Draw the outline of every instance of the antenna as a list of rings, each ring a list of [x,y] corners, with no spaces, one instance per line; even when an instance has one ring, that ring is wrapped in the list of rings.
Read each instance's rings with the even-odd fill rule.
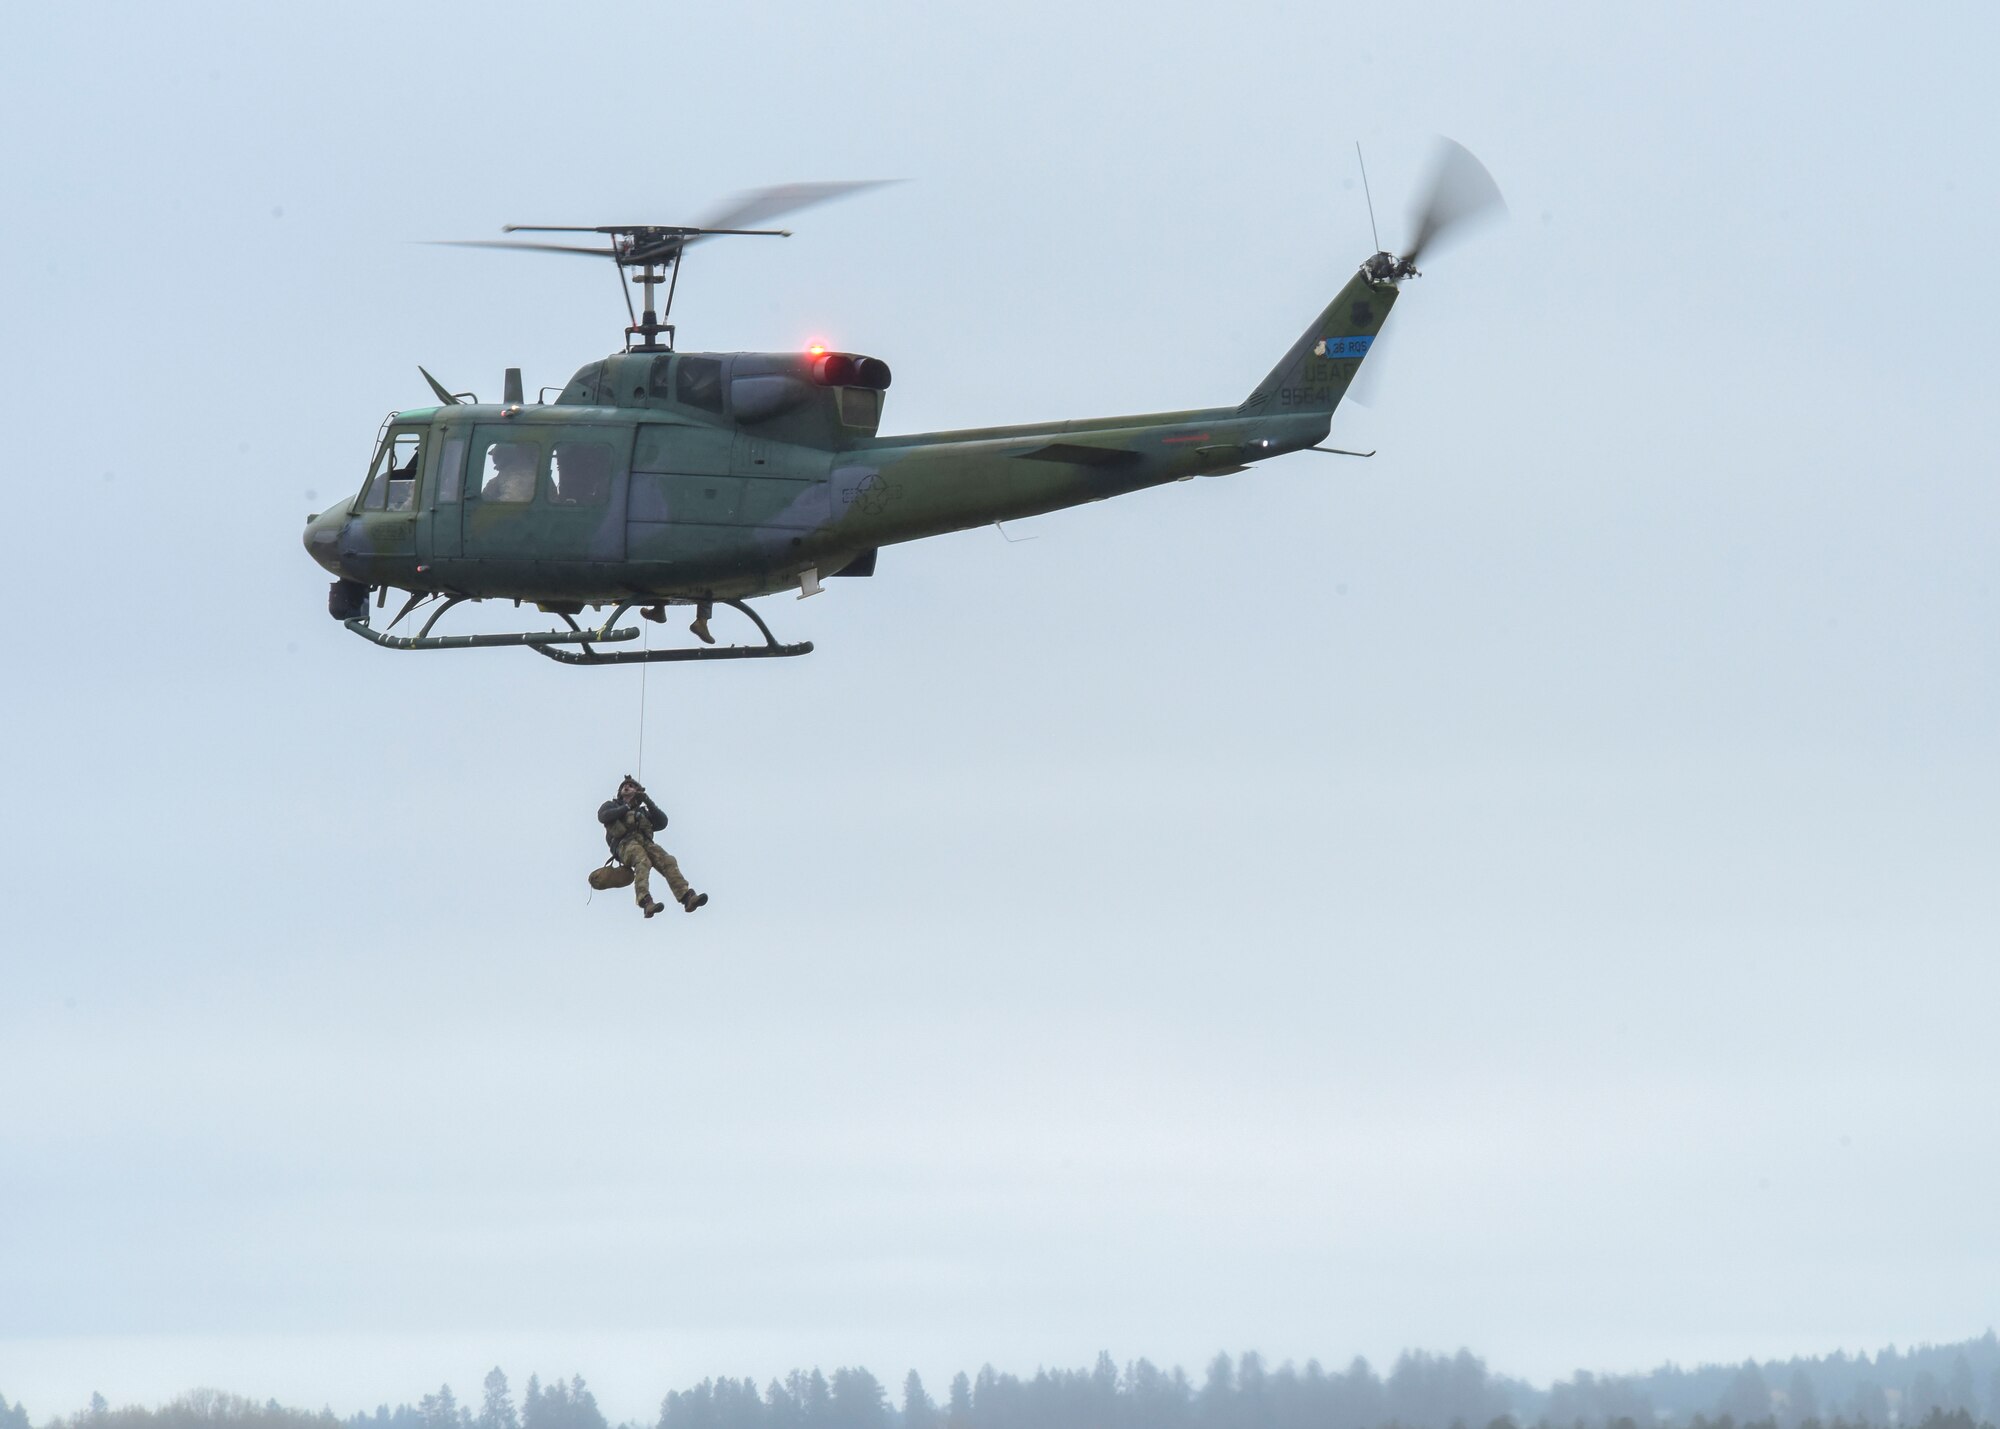
[[[1364,197],[1367,203],[1371,227],[1371,236],[1377,252],[1381,251],[1381,247],[1372,202],[1372,195],[1369,188],[1361,146],[1358,139],[1355,144],[1358,164],[1364,189]]]

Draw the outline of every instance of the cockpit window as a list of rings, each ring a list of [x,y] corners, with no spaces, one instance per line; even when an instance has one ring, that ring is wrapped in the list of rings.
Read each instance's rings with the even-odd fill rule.
[[[653,398],[661,400],[671,400],[673,394],[671,385],[670,366],[672,359],[667,356],[653,358],[648,371],[648,393]]]
[[[487,444],[484,451],[483,474],[480,496],[486,501],[509,503],[527,503],[533,498],[539,461],[539,449],[533,442],[497,441]]]
[[[612,481],[613,458],[611,445],[603,442],[563,438],[555,443],[549,473],[549,499],[553,504],[573,506],[601,506],[609,499]]]
[[[715,412],[722,410],[721,363],[715,358],[684,356],[678,359],[677,372],[677,400],[684,404]]]
[[[362,505],[363,510],[401,512],[413,509],[421,451],[421,434],[414,432],[398,432],[385,447],[367,486]]]

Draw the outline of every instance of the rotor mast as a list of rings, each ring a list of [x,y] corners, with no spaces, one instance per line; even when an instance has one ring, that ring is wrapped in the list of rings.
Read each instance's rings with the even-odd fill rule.
[[[658,265],[648,264],[630,278],[632,283],[642,286],[643,294],[641,313],[626,330],[626,351],[672,350],[675,327],[666,321],[677,286],[677,280],[682,254],[676,250],[663,276]],[[654,299],[655,289],[664,280],[668,284],[666,302],[656,317]],[[658,340],[663,333],[665,337],[664,345]]]

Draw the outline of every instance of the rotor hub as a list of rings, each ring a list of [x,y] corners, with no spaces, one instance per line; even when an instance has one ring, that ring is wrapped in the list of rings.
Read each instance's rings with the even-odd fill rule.
[[[1409,257],[1399,257],[1386,251],[1380,251],[1368,258],[1361,266],[1361,272],[1373,284],[1394,284],[1406,278],[1422,276]]]

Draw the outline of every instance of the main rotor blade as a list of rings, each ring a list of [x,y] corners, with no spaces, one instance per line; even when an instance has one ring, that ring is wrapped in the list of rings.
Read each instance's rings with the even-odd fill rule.
[[[612,259],[622,267],[649,266],[674,262],[687,245],[711,236],[790,236],[788,231],[759,226],[776,216],[896,181],[872,180],[799,183],[754,190],[741,194],[698,226],[650,225],[579,226],[510,224],[503,227],[505,233],[603,234],[613,239],[610,247],[598,247],[520,240],[432,240],[436,245],[556,253]]]
[[[600,258],[618,256],[608,247],[596,248],[523,241],[493,240],[425,240],[431,246],[454,246],[523,251],[547,252],[590,256]]]
[[[1431,243],[1449,232],[1506,211],[1506,205],[1492,177],[1476,157],[1455,142],[1440,135],[1438,152],[1427,196],[1413,214],[1414,235],[1404,257],[1413,267]]]
[[[866,190],[897,182],[893,180],[868,180],[795,183],[747,191],[738,195],[706,218],[701,226],[709,231],[754,227],[784,214]]]
[[[791,236],[785,230],[642,224],[583,226],[536,225],[506,224],[502,226],[502,233],[532,232],[539,233],[594,233],[607,235],[652,234],[667,238],[721,235],[760,236]]]

